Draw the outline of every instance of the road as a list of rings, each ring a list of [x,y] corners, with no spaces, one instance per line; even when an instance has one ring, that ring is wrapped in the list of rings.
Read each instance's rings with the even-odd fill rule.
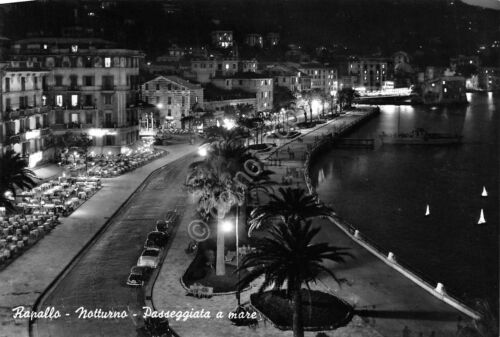
[[[92,336],[115,336],[126,337],[138,336],[134,322],[131,318],[121,319],[80,319],[75,312],[80,306],[90,311],[97,309],[119,311],[142,307],[144,295],[142,290],[129,287],[125,284],[130,268],[136,264],[148,232],[153,230],[156,220],[162,218],[168,210],[184,205],[187,196],[183,188],[186,167],[194,160],[195,155],[187,155],[165,166],[146,181],[137,192],[107,226],[94,242],[73,264],[48,292],[37,307],[42,310],[53,305],[64,316],[55,320],[39,319],[33,322],[33,336],[45,337]]]

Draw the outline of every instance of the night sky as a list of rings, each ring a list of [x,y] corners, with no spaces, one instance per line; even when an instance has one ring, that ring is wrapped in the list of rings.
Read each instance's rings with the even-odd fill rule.
[[[457,0],[240,0],[126,1],[121,0],[103,9],[97,1],[46,1],[42,3],[25,3],[0,7],[3,12],[1,34],[12,39],[22,38],[30,34],[60,36],[61,28],[75,24],[93,28],[98,34],[127,47],[141,49],[151,57],[162,54],[173,42],[181,45],[194,44],[209,44],[211,29],[233,29],[237,41],[242,41],[246,33],[255,32],[259,33],[276,32],[281,34],[284,49],[289,42],[301,45],[306,51],[321,45],[331,48],[337,55],[364,54],[390,54],[400,49],[423,58],[422,62],[441,63],[456,54],[475,54],[481,45],[489,45],[496,40],[500,40],[500,11],[467,5]],[[498,59],[498,53],[482,52],[485,63],[495,63]]]

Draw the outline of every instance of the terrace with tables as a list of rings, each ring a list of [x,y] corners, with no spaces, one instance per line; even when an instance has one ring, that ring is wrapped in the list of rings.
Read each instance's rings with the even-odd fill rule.
[[[57,179],[46,182],[28,191],[24,191],[16,195],[15,202],[16,214],[7,218],[4,211],[0,211],[0,268],[14,259],[48,233],[59,223],[59,216],[66,216],[70,214],[101,188],[101,179],[96,177],[67,177],[63,175]]]

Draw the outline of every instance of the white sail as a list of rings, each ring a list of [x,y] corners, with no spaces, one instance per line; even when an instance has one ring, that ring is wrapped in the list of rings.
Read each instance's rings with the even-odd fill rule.
[[[480,217],[478,223],[478,224],[482,224],[486,223],[486,221],[484,215],[483,209],[481,209]]]
[[[430,208],[428,204],[427,204],[425,216],[431,215],[430,214]]]
[[[487,197],[488,195],[485,187],[483,185],[483,190],[481,196],[483,197]]]

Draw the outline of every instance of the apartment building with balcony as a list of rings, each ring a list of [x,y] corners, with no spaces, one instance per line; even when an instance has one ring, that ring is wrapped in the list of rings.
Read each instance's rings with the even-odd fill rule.
[[[0,156],[9,149],[13,150],[26,159],[30,167],[36,166],[39,162],[51,159],[53,152],[51,148],[51,132],[49,126],[49,115],[50,109],[43,98],[42,85],[44,77],[48,75],[49,71],[42,68],[39,63],[28,62],[11,61],[0,64]]]
[[[327,94],[329,94],[333,91],[337,91],[339,86],[337,69],[331,66],[320,64],[322,63],[303,63],[297,66],[298,70],[307,76],[303,76],[305,82],[306,82],[305,77],[308,77],[310,82],[310,86],[304,83],[301,90],[317,89],[321,90]]]
[[[233,46],[234,42],[233,36],[233,32],[229,30],[215,30],[217,31],[212,31],[211,34],[212,43],[215,47],[220,48],[229,48]]]
[[[245,44],[251,47],[255,47],[262,48],[264,44],[264,40],[262,34],[252,33],[251,34],[247,34],[245,37]]]
[[[219,59],[213,58],[208,59],[191,60],[191,68],[189,73],[185,73],[185,76],[199,83],[209,83],[213,78],[218,77],[231,76],[239,72],[256,72],[258,64],[256,59],[248,60],[241,60],[233,58],[223,58]]]
[[[200,84],[195,84],[176,76],[159,76],[141,85],[141,97],[144,102],[155,105],[158,109],[160,113],[159,117],[161,126],[168,127],[180,128],[182,124],[181,121],[182,117],[190,115],[194,106],[203,106],[204,98],[203,89]]]
[[[254,94],[256,99],[255,109],[259,112],[265,112],[271,110],[273,107],[273,78],[265,74],[248,72],[244,73],[237,73],[231,76],[221,77],[217,77],[212,80],[212,83],[217,87],[221,89],[228,90],[239,89]]]
[[[274,79],[274,85],[280,86],[286,88],[292,92],[299,92],[302,90],[301,79],[308,76],[305,74],[300,72],[298,69],[281,65],[274,65],[264,70],[263,73],[267,74]],[[310,86],[304,86],[310,90]]]
[[[374,57],[365,57],[361,58],[353,59],[347,62],[347,76],[356,76],[355,87],[364,87],[367,91],[376,90],[380,90],[384,82],[390,79],[389,59]]]
[[[17,60],[41,63],[51,71],[44,79],[43,85],[44,93],[42,98],[46,105],[54,107],[49,114],[49,122],[55,135],[61,135],[68,131],[89,134],[93,139],[97,154],[103,151],[119,152],[121,148],[138,140],[139,134],[137,101],[138,97],[138,84],[139,66],[144,55],[138,51],[116,48],[112,42],[94,38],[65,38],[31,38],[15,42],[12,49],[12,57]]]

